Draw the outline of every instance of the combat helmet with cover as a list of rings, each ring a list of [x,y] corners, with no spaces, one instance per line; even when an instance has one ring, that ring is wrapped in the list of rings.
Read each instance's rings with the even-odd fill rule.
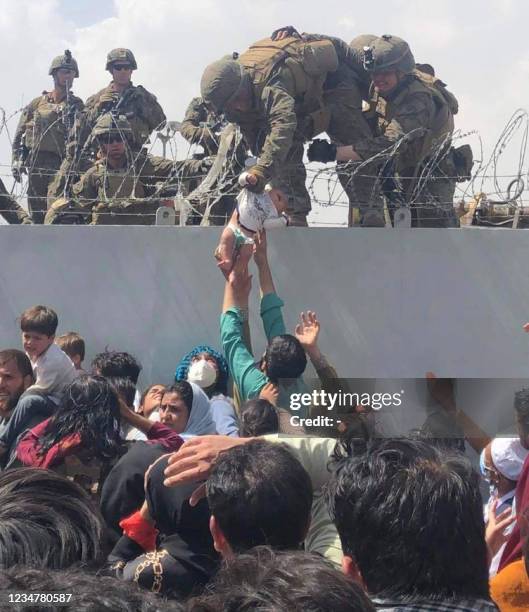
[[[49,75],[53,76],[55,71],[59,69],[66,69],[74,71],[75,78],[79,77],[79,72],[78,65],[76,61],[73,57],[70,50],[66,49],[62,55],[57,56],[52,60],[49,71]]]
[[[132,69],[135,70],[137,69],[137,64],[134,55],[130,49],[122,48],[117,48],[110,51],[107,55],[107,59],[105,69],[110,71],[112,64],[117,63],[125,63],[130,64]]]
[[[397,70],[405,74],[410,74],[414,72],[415,68],[415,60],[413,55],[407,42],[398,37],[390,35],[384,35],[377,38],[364,48],[364,68],[370,72],[374,72],[392,70]]]
[[[200,87],[201,89],[201,95],[207,106],[214,110],[218,114],[222,114],[231,101],[235,99],[241,90],[245,81],[246,76],[242,65],[238,62],[238,53],[233,53],[232,55],[228,55],[213,63],[207,66],[202,76]]]
[[[124,116],[117,116],[110,112],[107,112],[99,117],[93,129],[92,134],[94,138],[100,138],[107,134],[115,133],[130,139],[132,138],[132,130],[129,120]]]

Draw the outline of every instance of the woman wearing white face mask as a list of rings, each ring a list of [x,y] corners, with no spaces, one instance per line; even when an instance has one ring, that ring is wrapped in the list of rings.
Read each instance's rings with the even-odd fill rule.
[[[183,357],[176,369],[175,376],[175,381],[187,380],[200,386],[210,399],[211,413],[219,434],[238,437],[238,422],[231,399],[227,396],[228,380],[228,366],[224,356],[208,345],[198,345]]]

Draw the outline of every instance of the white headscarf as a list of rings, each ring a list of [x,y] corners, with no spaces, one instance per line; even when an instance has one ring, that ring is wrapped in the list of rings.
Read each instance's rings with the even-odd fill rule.
[[[202,389],[194,383],[190,382],[193,392],[193,399],[192,406],[187,424],[185,430],[180,434],[184,439],[190,437],[217,433],[211,413],[210,404],[210,400]]]

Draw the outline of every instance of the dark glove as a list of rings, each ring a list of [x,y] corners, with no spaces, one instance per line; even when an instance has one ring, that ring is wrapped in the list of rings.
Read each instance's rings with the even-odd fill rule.
[[[325,163],[329,162],[336,161],[337,146],[323,139],[314,139],[309,146],[307,153],[309,161],[317,161]]]
[[[283,38],[292,37],[301,38],[301,36],[294,26],[285,26],[275,30],[271,35],[271,39],[274,41],[278,40],[282,40]]]

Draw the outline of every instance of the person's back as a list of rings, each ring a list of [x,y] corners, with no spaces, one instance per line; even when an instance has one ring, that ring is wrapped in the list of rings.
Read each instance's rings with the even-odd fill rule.
[[[363,583],[379,610],[496,610],[489,597],[487,548],[484,535],[484,525],[478,476],[464,456],[446,453],[418,440],[377,440],[368,446],[366,453],[357,457],[346,457],[338,464],[330,486],[328,499],[331,513],[341,539],[344,553],[343,566],[345,573]]]

